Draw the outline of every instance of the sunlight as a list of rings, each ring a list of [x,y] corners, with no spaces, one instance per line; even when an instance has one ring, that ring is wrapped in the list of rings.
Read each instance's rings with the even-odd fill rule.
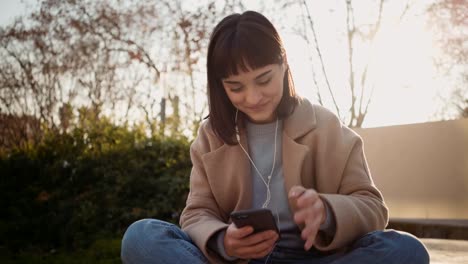
[[[424,16],[408,16],[400,23],[396,21],[398,16],[393,17],[395,22],[386,21],[382,26],[374,42],[370,47],[356,44],[355,49],[357,53],[354,58],[357,63],[355,70],[362,71],[363,64],[369,62],[368,79],[364,99],[369,98],[372,87],[374,88],[368,113],[362,127],[372,127],[425,122],[432,120],[439,106],[437,98],[445,87],[445,81],[438,75],[433,62],[434,57],[440,56],[441,51],[434,47],[432,33],[426,28]],[[345,113],[350,103],[350,95],[348,79],[347,52],[347,45],[343,36],[344,32],[339,32],[340,26],[335,17],[328,17],[324,15],[316,20],[318,25],[329,25],[326,27],[317,29],[322,54],[324,58],[327,75],[332,89],[340,107],[341,113]],[[283,36],[288,54],[288,58],[294,77],[298,93],[317,104],[316,89],[314,83],[310,60],[312,54],[315,73],[319,83],[319,88],[327,108],[334,111],[334,107],[324,82],[323,78],[314,48],[307,45],[304,40],[296,35],[286,32]],[[343,16],[340,10],[335,10],[336,16]]]
[[[383,29],[377,37],[372,53],[371,69],[372,69],[373,82],[376,86],[369,112],[367,126],[377,126],[423,122],[428,121],[436,109],[435,99],[437,95],[437,91],[441,84],[437,78],[437,74],[432,59],[436,51],[432,43],[432,36],[425,28],[422,22],[413,18],[403,24],[395,25]]]

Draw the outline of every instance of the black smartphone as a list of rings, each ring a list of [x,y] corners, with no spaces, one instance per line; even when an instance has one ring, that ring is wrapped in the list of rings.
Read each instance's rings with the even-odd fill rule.
[[[244,210],[233,212],[230,214],[232,220],[238,228],[246,226],[252,226],[255,233],[268,230],[275,230],[279,235],[279,230],[276,224],[275,218],[274,218],[272,213],[269,209],[265,208],[255,209]]]

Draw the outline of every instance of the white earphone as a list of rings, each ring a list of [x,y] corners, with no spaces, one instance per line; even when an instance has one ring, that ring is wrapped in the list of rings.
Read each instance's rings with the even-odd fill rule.
[[[236,138],[239,144],[240,144],[240,137],[239,130],[237,124],[238,113],[238,109],[236,107],[235,122],[235,130]]]
[[[235,130],[236,138],[238,142],[239,145],[248,158],[255,169],[258,175],[261,179],[264,184],[265,184],[267,191],[267,196],[262,208],[267,208],[270,202],[271,198],[270,183],[274,170],[274,168],[276,163],[277,141],[278,122],[279,124],[278,117],[276,120],[276,124],[274,142],[274,155],[272,169],[269,176],[267,177],[267,181],[265,180],[263,176],[260,172],[250,156],[246,150],[245,150],[240,141],[240,135],[239,130],[237,124],[238,110],[236,107],[235,122]],[[279,217],[279,215],[276,207],[277,226],[278,225],[279,232],[281,232]],[[268,255],[266,260],[265,263],[267,263],[273,251],[273,249]],[[274,246],[275,248],[278,242],[275,242]]]
[[[265,185],[267,190],[267,196],[262,208],[267,208],[270,202],[271,198],[270,184],[271,180],[274,170],[276,162],[277,142],[277,137],[278,125],[279,121],[277,117],[276,122],[276,124],[274,142],[274,152],[273,163],[272,168],[270,173],[267,177],[266,181],[263,175],[262,175],[252,159],[248,153],[242,145],[240,141],[240,135],[239,130],[237,124],[238,110],[236,107],[235,122],[235,128],[236,138],[239,144],[239,145],[250,161],[257,173],[260,178]]]

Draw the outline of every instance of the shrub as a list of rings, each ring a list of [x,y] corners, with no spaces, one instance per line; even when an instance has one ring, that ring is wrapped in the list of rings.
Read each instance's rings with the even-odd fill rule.
[[[188,192],[188,182],[191,165],[189,154],[189,141],[185,138],[169,138],[164,140],[156,138],[146,138],[141,132],[128,130],[127,128],[110,125],[89,131],[77,129],[68,134],[50,133],[41,145],[25,149],[12,151],[0,157],[0,205],[3,209],[0,214],[0,244],[4,247],[14,250],[29,248],[48,249],[62,247],[72,249],[83,248],[102,237],[121,237],[127,226],[137,219],[150,217],[172,222],[177,222]]]

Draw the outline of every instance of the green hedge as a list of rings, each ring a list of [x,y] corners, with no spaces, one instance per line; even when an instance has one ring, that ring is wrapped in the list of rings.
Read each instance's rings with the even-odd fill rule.
[[[20,250],[49,250],[53,248],[79,249],[87,247],[99,239],[121,237],[127,226],[137,219],[151,217],[176,223],[184,206],[189,187],[188,182],[191,165],[189,154],[189,141],[184,138],[146,138],[142,132],[111,125],[107,125],[86,131],[78,129],[66,134],[52,133],[47,136],[43,143],[25,150],[16,150],[0,156],[0,209],[0,246],[16,252]]]
[[[79,249],[72,252],[60,250],[45,253],[32,251],[25,252],[21,252],[14,254],[11,252],[4,252],[0,251],[0,263],[5,264],[66,264],[91,264],[89,263],[98,264],[114,264],[122,263],[120,256],[120,239],[101,239],[94,242],[86,249]]]

